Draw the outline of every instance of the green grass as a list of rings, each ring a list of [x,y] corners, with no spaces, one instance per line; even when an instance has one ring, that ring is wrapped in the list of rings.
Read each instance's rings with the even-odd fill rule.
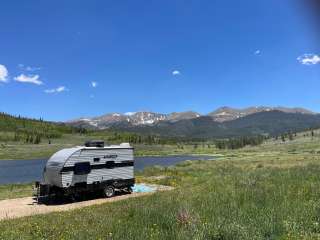
[[[21,142],[0,142],[0,159],[9,159],[7,160],[16,159],[41,159],[50,157],[54,153],[59,150],[63,148],[70,147],[77,145],[83,144],[85,140],[84,136],[77,134],[66,134],[61,138],[51,140],[51,144],[44,140],[39,144],[28,144]]]
[[[7,199],[16,198],[21,197],[32,196],[33,191],[32,184],[30,183],[28,184],[14,184],[0,185],[0,200]]]
[[[50,214],[0,222],[0,238],[5,239],[310,239],[320,237],[320,174],[320,166],[316,164],[308,164],[304,166],[287,168],[283,167],[274,167],[254,166],[249,161],[243,160],[243,164],[226,161],[216,161],[208,162],[202,161],[188,162],[181,164],[175,168],[159,168],[155,171],[151,169],[146,171],[145,176],[157,174],[168,177],[155,182],[177,186],[175,191],[158,193],[151,196],[85,208],[68,212]]]
[[[49,158],[52,154],[61,149],[75,146],[79,145],[83,145],[86,140],[93,139],[101,139],[108,143],[107,137],[106,135],[96,136],[85,135],[75,134],[64,134],[61,138],[51,139],[51,144],[48,144],[47,140],[43,140],[40,144],[28,144],[21,142],[0,142],[0,160],[9,160],[16,159],[20,160],[29,159],[45,159]],[[139,144],[135,144],[135,156],[153,156],[160,155],[183,154],[214,154],[216,151],[212,144],[210,148],[206,145],[199,145],[195,150],[193,145],[183,145],[183,149],[174,144],[158,145]],[[111,144],[117,144],[115,143],[109,143]]]
[[[320,154],[317,150],[320,146],[319,138],[304,138],[300,137],[294,141],[285,143],[270,141],[258,147],[249,147],[234,151],[221,151],[222,157],[214,161],[186,161],[174,167],[156,167],[147,169],[136,178],[140,181],[175,186],[175,191],[154,193],[154,195],[79,209],[73,211],[28,217],[0,222],[0,239],[251,239],[320,239]],[[155,179],[154,176],[163,176]]]

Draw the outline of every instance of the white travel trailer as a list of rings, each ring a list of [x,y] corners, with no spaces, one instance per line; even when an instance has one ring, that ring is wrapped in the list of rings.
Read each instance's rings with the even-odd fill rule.
[[[104,146],[104,141],[88,141],[85,145],[61,150],[56,153],[48,160],[43,172],[43,183],[36,182],[37,194],[38,199],[44,197],[55,195],[65,195],[74,196],[81,193],[101,191],[105,197],[112,197],[117,190],[121,190],[130,192],[134,184],[134,162],[133,147],[128,143],[123,143],[119,145],[114,145]]]

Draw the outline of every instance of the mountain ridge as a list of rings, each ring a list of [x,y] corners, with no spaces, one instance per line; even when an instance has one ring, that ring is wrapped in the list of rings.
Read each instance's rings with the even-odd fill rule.
[[[225,138],[245,136],[253,136],[262,135],[275,136],[290,132],[297,132],[312,128],[313,129],[320,128],[320,114],[288,113],[276,110],[271,111],[257,112],[234,120],[222,122],[218,122],[209,116],[202,116],[197,118],[181,120],[176,122],[162,121],[155,125],[142,125],[136,126],[128,125],[119,127],[119,126],[110,127],[111,129],[141,134],[163,136],[168,137],[191,138],[205,139],[212,138]]]
[[[200,117],[208,117],[212,118],[214,122],[218,122],[221,123],[231,121],[253,114],[262,112],[277,111],[288,113],[297,113],[311,115],[315,115],[316,113],[304,108],[293,107],[293,108],[279,106],[277,107],[268,107],[264,106],[241,108],[235,108],[224,106],[206,114],[202,115],[194,111],[174,112],[168,114],[145,111],[121,113],[109,113],[96,117],[88,118],[80,118],[68,121],[66,123],[73,126],[79,126],[87,128],[98,129],[106,129],[111,127],[132,125],[133,126],[153,126],[161,122],[177,122],[181,120],[187,120],[196,119]]]
[[[208,113],[208,115],[213,117],[215,121],[222,122],[229,121],[252,114],[260,112],[277,111],[279,111],[287,113],[294,113],[311,114],[315,114],[315,113],[309,110],[304,108],[294,107],[292,108],[279,106],[277,107],[257,106],[258,107],[237,108],[232,108],[225,106],[220,108],[219,108],[212,112]]]

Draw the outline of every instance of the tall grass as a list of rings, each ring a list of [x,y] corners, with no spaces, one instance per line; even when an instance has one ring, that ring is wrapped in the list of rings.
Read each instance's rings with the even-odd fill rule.
[[[0,185],[0,200],[14,198],[30,196],[32,196],[33,192],[33,184],[29,183],[27,184],[12,184]]]
[[[147,170],[146,175],[150,172],[154,175],[167,176],[154,181],[163,184],[169,184],[177,187],[174,191],[157,193],[149,196],[80,209],[68,212],[50,214],[0,222],[0,239],[320,239],[320,167],[318,163],[303,166],[283,168],[252,164],[245,162],[241,165],[226,161],[194,161],[180,164],[175,168],[161,168]]]

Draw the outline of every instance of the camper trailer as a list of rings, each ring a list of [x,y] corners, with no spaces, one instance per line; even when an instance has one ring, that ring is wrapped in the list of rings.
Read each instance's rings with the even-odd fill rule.
[[[76,196],[80,194],[85,194],[89,192],[102,192],[105,197],[113,197],[116,191],[125,191],[130,193],[134,184],[134,162],[133,147],[128,143],[123,143],[119,145],[114,145],[104,146],[104,141],[89,141],[84,144],[86,145],[61,150],[55,153],[47,162],[43,172],[43,182],[36,182],[37,196],[39,200],[44,197],[59,196]]]

